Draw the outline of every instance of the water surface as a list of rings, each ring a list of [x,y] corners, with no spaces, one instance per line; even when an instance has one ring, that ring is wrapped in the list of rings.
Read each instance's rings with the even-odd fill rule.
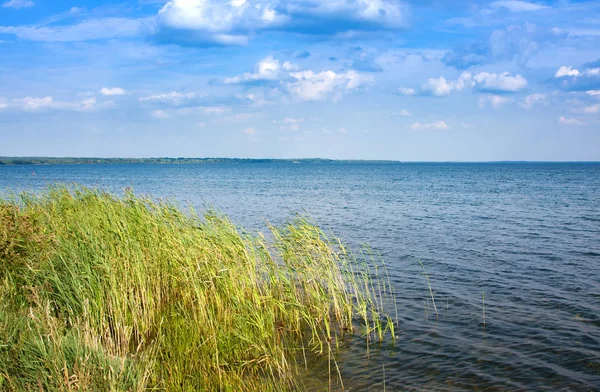
[[[399,316],[399,339],[395,345],[370,346],[368,356],[364,340],[358,337],[337,355],[346,389],[381,391],[385,382],[386,390],[600,390],[600,164],[511,163],[507,164],[411,164],[341,163],[307,164],[273,163],[267,164],[158,165],[0,166],[0,190],[41,190],[50,182],[75,182],[118,191],[131,186],[138,192],[174,199],[201,208],[210,205],[228,214],[240,226],[263,229],[265,220],[280,224],[295,212],[306,210],[317,222],[353,246],[368,243],[384,257],[397,293]],[[326,361],[318,361],[311,365],[309,385],[323,385],[328,382]],[[423,262],[434,290],[439,319],[435,317],[419,262]],[[485,296],[486,326],[482,324],[482,292]]]

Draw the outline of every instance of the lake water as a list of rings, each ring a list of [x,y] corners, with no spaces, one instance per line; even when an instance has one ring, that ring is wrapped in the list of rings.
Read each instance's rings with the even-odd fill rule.
[[[264,221],[281,224],[295,212],[306,210],[318,223],[355,247],[367,243],[384,257],[397,295],[399,318],[399,339],[395,345],[371,346],[367,356],[364,339],[358,337],[337,355],[346,389],[357,390],[400,390],[600,390],[600,164],[501,163],[487,164],[405,164],[399,163],[303,164],[277,163],[269,164],[154,165],[0,166],[0,190],[44,189],[46,183],[73,182],[119,191],[126,187],[158,197],[168,197],[200,208],[210,205],[229,215],[240,227],[265,229]],[[308,385],[327,384],[327,360],[312,364]],[[431,281],[439,316],[437,320],[427,299],[429,290],[418,261],[423,263]],[[486,326],[482,325],[482,302],[485,302]]]

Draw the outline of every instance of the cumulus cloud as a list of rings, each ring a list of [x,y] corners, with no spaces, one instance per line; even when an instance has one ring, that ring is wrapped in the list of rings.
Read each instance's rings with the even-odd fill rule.
[[[576,125],[578,126],[585,125],[585,123],[577,119],[561,116],[558,121],[560,124],[565,125]]]
[[[105,96],[120,96],[125,95],[128,93],[122,88],[118,87],[106,88],[108,87],[103,87],[100,91],[101,94]]]
[[[455,80],[448,80],[444,77],[434,78],[429,78],[426,83],[421,86],[421,93],[442,97],[447,96],[454,92],[473,87],[478,91],[487,92],[503,92],[503,93],[519,91],[527,86],[527,80],[521,75],[512,76],[507,71],[499,74],[493,73],[481,72],[473,76],[468,72],[464,72]]]
[[[554,76],[557,78],[568,76],[578,76],[581,74],[580,73],[577,69],[573,69],[572,66],[561,66],[557,71]]]
[[[253,72],[223,80],[225,84],[234,84],[249,85],[270,84],[273,90],[282,94],[289,93],[293,96],[302,100],[311,101],[330,99],[337,101],[345,94],[362,86],[369,84],[374,80],[372,76],[360,74],[353,70],[342,72],[327,71],[317,72],[310,70],[293,71],[299,67],[286,61],[282,64],[276,58],[269,56],[258,63]],[[254,97],[264,103],[264,97],[252,93],[244,97],[254,101]]]
[[[415,95],[416,91],[412,88],[409,88],[401,87],[397,90],[403,95]]]
[[[252,36],[267,30],[291,31],[296,33],[328,35],[333,37],[358,34],[380,30],[394,30],[404,28],[408,25],[404,3],[394,0],[339,0],[331,1],[309,0],[172,0],[166,2],[155,16],[139,18],[120,18],[112,17],[92,18],[72,24],[29,26],[0,26],[0,34],[11,34],[26,40],[50,42],[70,42],[127,37],[149,36],[158,42],[202,46],[246,45]],[[4,7],[18,8],[34,4],[31,0],[8,0],[3,3]]]
[[[555,72],[555,83],[561,88],[568,91],[589,91],[593,92],[600,88],[600,61],[584,64],[577,69],[570,65],[563,65]],[[588,95],[594,95],[594,92]]]
[[[508,102],[510,101],[510,99],[506,97],[497,95],[488,95],[480,97],[479,102],[479,106],[480,108],[484,108],[488,105],[489,105],[495,109],[498,110]]]
[[[426,83],[421,86],[422,92],[436,96],[446,96],[451,94],[455,90],[461,90],[467,87],[473,86],[472,75],[468,72],[463,72],[456,81],[447,81],[444,77],[436,78],[429,78]]]
[[[429,78],[427,82],[421,87],[423,91],[427,92],[431,92],[434,96],[445,96],[450,95],[454,88],[454,84],[451,82],[447,82],[443,76],[439,78]]]
[[[412,113],[409,111],[405,109],[402,109],[399,113],[399,115],[404,117],[408,117],[412,116]]]
[[[363,85],[369,84],[373,81],[373,77],[361,75],[355,71],[351,70],[344,72],[337,73],[333,71],[325,71],[316,73],[311,70],[305,70],[307,71],[295,72],[288,74],[295,80],[286,83],[287,88],[292,94],[301,99],[307,101],[313,101],[331,98],[335,101],[339,100],[342,95]]]
[[[4,8],[8,8],[19,9],[32,7],[34,4],[34,2],[30,0],[11,0],[4,2],[2,6]]]
[[[297,67],[296,66],[287,61],[282,65],[279,60],[270,55],[259,62],[252,73],[245,73],[242,75],[230,78],[226,78],[224,81],[225,84],[255,84],[263,82],[280,80],[285,74],[285,72],[293,70]]]
[[[526,96],[520,106],[528,110],[537,105],[546,105],[548,104],[548,100],[546,95],[538,93],[537,93]]]
[[[460,69],[465,69],[472,66],[492,63],[502,61],[509,61],[516,60],[519,65],[526,66],[529,59],[541,49],[550,47],[568,38],[568,31],[561,29],[540,27],[528,23],[522,26],[510,26],[505,29],[498,29],[491,33],[487,40],[477,41],[467,45],[457,47],[452,51],[445,54],[442,59],[445,64]]]
[[[555,74],[556,78],[568,77],[591,76],[596,76],[600,75],[600,67],[588,68],[581,72],[577,69],[575,69],[571,66],[561,66]]]
[[[427,130],[432,129],[441,130],[445,130],[450,128],[445,121],[441,120],[438,121],[429,123],[427,123],[415,122],[410,125],[410,129],[415,130]]]
[[[247,1],[236,0],[227,2],[211,0],[173,0],[166,3],[159,12],[156,18],[157,34],[163,40],[181,43],[191,43],[221,45],[243,45],[247,43],[249,34],[253,31],[258,31],[282,23],[285,17],[275,12],[270,4],[258,4],[254,6]]]
[[[406,12],[402,3],[394,0],[340,0],[332,1],[310,0],[236,0],[229,1],[206,0],[173,0],[166,3],[159,12],[156,18],[157,33],[160,38],[169,42],[206,45],[243,45],[247,43],[250,36],[258,32],[269,30],[288,30],[310,34],[334,34],[342,32],[381,29],[397,29],[407,27]]]
[[[489,7],[493,10],[506,9],[512,12],[517,12],[536,11],[548,8],[550,7],[540,4],[517,0],[500,0],[491,2]]]
[[[53,106],[55,103],[50,95],[49,96],[39,98],[35,97],[27,97],[18,99],[14,99],[13,102],[18,105],[25,110],[37,110],[39,109]]]
[[[257,133],[256,129],[252,127],[248,127],[243,130],[244,133],[250,136],[252,136],[256,134]]]
[[[480,91],[495,92],[515,92],[527,87],[527,80],[521,75],[512,76],[507,71],[499,74],[493,73],[481,72],[474,76],[475,87]]]
[[[81,111],[86,111],[94,109],[97,103],[97,99],[93,96],[85,98],[79,101],[70,102],[60,101],[56,101],[52,96],[47,96],[43,97],[28,97],[13,99],[11,106],[21,110],[33,112],[40,111],[46,109]]]

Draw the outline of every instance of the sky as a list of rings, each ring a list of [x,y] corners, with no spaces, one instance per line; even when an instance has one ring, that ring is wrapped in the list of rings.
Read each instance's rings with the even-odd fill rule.
[[[407,161],[495,161],[499,160],[600,161],[600,1],[442,0],[141,0],[124,2],[105,0],[55,1],[41,0],[0,0],[0,156],[145,157],[210,157],[379,159]]]

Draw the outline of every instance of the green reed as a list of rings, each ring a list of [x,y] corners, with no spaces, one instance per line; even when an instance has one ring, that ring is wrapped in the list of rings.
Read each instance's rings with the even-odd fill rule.
[[[373,261],[356,259],[337,238],[330,238],[306,218],[297,217],[281,227],[269,226],[269,235],[244,233],[225,217],[210,210],[202,215],[183,211],[171,203],[134,195],[130,190],[121,197],[95,189],[76,186],[51,186],[42,194],[23,193],[0,201],[0,389],[9,391],[32,390],[63,391],[86,390],[140,391],[145,390],[302,390],[297,376],[303,369],[307,350],[332,357],[332,339],[356,331],[371,339],[395,338],[394,321],[383,311],[384,297],[392,295],[391,286],[385,276],[378,277]]]

